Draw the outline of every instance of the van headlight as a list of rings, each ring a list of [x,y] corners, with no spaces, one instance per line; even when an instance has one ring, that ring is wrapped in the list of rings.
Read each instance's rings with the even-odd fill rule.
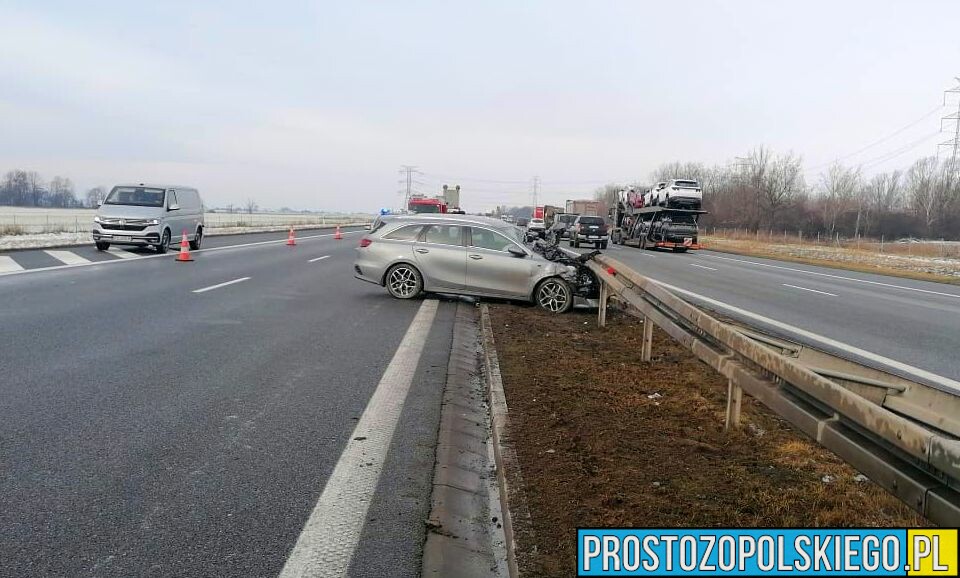
[[[147,226],[148,225],[158,225],[160,224],[160,220],[158,219],[150,219],[146,221]]]
[[[94,217],[93,221],[96,223],[101,223],[101,217],[98,215]]]

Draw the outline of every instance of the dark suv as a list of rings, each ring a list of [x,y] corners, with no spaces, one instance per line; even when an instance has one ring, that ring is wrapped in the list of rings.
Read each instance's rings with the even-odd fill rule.
[[[593,243],[595,248],[606,249],[608,244],[609,236],[608,227],[606,221],[603,217],[595,216],[586,216],[582,215],[577,217],[570,230],[570,246],[578,248],[581,243]]]

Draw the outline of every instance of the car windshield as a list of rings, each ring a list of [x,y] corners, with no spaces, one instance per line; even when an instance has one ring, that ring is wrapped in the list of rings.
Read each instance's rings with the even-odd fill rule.
[[[664,222],[675,224],[688,224],[692,225],[696,223],[693,215],[689,215],[679,214],[680,215],[675,215],[664,218]]]
[[[165,189],[137,187],[117,187],[113,189],[104,202],[107,205],[121,205],[151,207],[164,207]]]
[[[604,219],[601,217],[580,217],[579,224],[594,225],[600,225],[604,224]]]
[[[576,220],[577,215],[569,214],[559,215],[559,221],[565,224],[571,224]]]

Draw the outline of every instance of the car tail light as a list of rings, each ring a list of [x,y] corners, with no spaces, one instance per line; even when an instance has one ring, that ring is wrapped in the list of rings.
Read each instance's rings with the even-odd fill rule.
[[[360,242],[359,246],[362,248],[370,246],[372,244],[372,240],[367,237],[365,237],[360,240]]]

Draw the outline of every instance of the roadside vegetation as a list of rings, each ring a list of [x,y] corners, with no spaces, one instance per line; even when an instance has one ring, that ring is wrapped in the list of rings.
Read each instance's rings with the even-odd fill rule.
[[[503,304],[490,307],[514,441],[523,476],[530,519],[516,528],[522,574],[533,576],[569,576],[576,572],[576,527],[751,527],[914,526],[924,524],[924,519],[751,398],[745,397],[740,430],[723,431],[727,381],[658,329],[654,330],[653,361],[639,362],[643,326],[636,318],[610,311],[606,329],[597,328],[595,314],[550,315],[530,307]]]
[[[960,169],[951,159],[921,158],[905,169],[868,175],[873,165],[846,166],[838,162],[829,165],[805,168],[801,157],[792,153],[778,154],[765,147],[759,147],[724,164],[711,166],[696,162],[674,162],[662,165],[644,182],[610,184],[597,190],[595,196],[614,204],[618,191],[628,185],[644,191],[653,183],[678,178],[697,179],[703,188],[703,208],[710,213],[702,218],[702,226],[753,232],[776,232],[811,239],[817,237],[834,240],[872,238],[886,242],[909,238],[958,240],[960,236]]]

